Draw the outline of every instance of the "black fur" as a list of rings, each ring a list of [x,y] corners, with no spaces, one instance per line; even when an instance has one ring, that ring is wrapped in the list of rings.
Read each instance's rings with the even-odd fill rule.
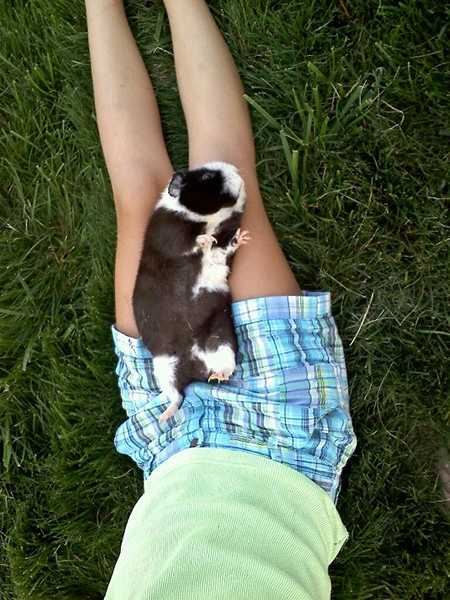
[[[187,208],[201,215],[209,215],[213,214],[223,207],[231,207],[235,204],[236,200],[233,196],[224,190],[224,177],[220,170],[214,170],[203,167],[192,171],[181,171],[174,174],[169,189],[169,194],[173,189],[175,184],[177,189],[181,189],[180,203]]]

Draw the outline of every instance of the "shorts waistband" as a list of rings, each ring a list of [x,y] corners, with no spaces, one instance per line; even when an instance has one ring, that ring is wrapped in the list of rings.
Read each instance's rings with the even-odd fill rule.
[[[331,316],[331,292],[311,291],[302,291],[297,295],[267,296],[233,302],[231,305],[233,321],[236,326],[243,325],[269,319],[316,319],[327,316]],[[144,344],[142,338],[133,338],[119,331],[115,325],[111,325],[112,335],[116,351],[120,351],[132,356],[143,358],[151,358],[151,354]]]

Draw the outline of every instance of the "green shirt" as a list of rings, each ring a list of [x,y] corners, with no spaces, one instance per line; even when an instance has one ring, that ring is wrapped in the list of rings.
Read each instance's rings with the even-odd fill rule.
[[[347,538],[348,534],[330,497],[318,485],[290,467],[258,455],[239,451],[202,447],[182,450],[157,467],[145,482],[145,491],[133,509],[126,527],[119,556],[106,595],[106,600],[238,600],[242,599],[275,600],[316,600],[329,599],[331,589],[328,568]]]

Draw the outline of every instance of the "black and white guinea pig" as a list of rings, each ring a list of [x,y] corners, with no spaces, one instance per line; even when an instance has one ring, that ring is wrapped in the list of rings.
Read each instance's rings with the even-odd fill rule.
[[[169,407],[158,417],[162,422],[175,414],[183,399],[182,390],[193,380],[228,380],[235,368],[235,355],[237,347],[230,306],[231,301],[228,280],[232,258],[238,247],[249,241],[248,232],[240,232],[240,225],[246,198],[244,182],[235,166],[221,162],[212,162],[196,169],[176,172],[156,205],[147,227],[133,295],[133,308],[137,326],[144,343],[152,353],[154,374],[158,385],[169,401]]]

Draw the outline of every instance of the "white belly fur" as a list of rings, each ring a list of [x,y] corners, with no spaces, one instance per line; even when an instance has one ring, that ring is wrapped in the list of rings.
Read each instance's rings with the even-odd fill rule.
[[[210,374],[213,373],[222,373],[227,378],[231,377],[236,367],[235,360],[235,355],[233,350],[230,345],[226,343],[222,344],[215,350],[203,350],[195,343],[192,349],[192,356],[201,360],[205,365]]]
[[[193,296],[195,297],[202,291],[228,291],[228,282],[229,268],[226,263],[226,251],[220,248],[213,248],[203,253],[202,259],[201,269],[193,288]]]

